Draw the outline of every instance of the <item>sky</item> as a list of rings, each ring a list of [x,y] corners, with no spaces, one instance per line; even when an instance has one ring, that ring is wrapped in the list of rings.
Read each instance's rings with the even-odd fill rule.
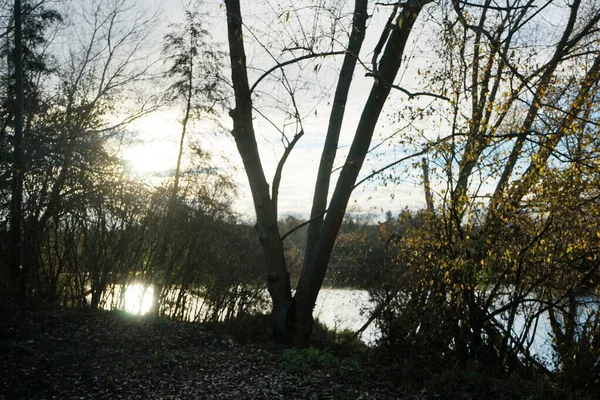
[[[313,76],[319,88],[306,91],[304,96],[299,96],[298,103],[303,115],[303,126],[305,133],[292,152],[284,168],[279,198],[279,218],[289,215],[304,217],[309,216],[316,174],[322,149],[328,118],[328,98],[335,89],[335,70],[325,68]],[[131,128],[136,134],[136,143],[127,150],[122,155],[138,173],[148,177],[155,173],[175,166],[180,135],[181,110],[172,108],[162,110],[135,122]],[[411,169],[411,162],[391,171],[395,177],[400,177],[399,182],[385,185],[378,181],[371,181],[356,189],[348,207],[348,213],[381,216],[388,210],[396,213],[405,208],[416,209],[424,206],[424,196],[419,170]],[[219,166],[232,175],[238,186],[239,195],[234,203],[234,209],[250,219],[253,215],[253,207],[248,184],[233,138],[226,132],[218,132],[214,125],[203,122],[195,124],[189,137],[211,152]],[[358,66],[347,107],[336,165],[341,166],[350,144],[354,127],[357,123],[372,82],[370,78],[364,76],[364,70]],[[255,125],[264,169],[267,179],[271,180],[283,148],[280,135],[259,115],[255,114]],[[406,149],[395,140],[390,140],[368,156],[359,179],[406,154]],[[182,21],[183,7],[180,0],[156,1],[151,7],[162,9],[160,28],[155,33],[161,36],[168,30],[168,23]],[[400,128],[391,122],[387,114],[393,115],[402,95],[396,93],[388,101],[389,106],[384,110],[373,144]],[[373,13],[363,49],[371,50],[379,37],[381,23],[387,19],[389,8],[370,9]],[[224,10],[219,8],[220,2],[207,2],[205,7],[218,15],[212,19],[211,31],[215,40],[226,38]],[[264,70],[273,64],[260,48],[253,48],[250,44],[247,48],[249,64]],[[411,69],[400,71],[397,82],[410,89],[414,88],[416,81],[415,69],[420,65],[420,61],[411,63]],[[266,83],[258,87],[264,97],[274,92],[276,88]],[[274,125],[283,126],[284,120],[280,112],[270,113]],[[245,23],[251,26],[255,21],[260,29],[260,21],[253,20],[249,9]],[[416,28],[414,36],[424,43],[423,29]],[[232,125],[226,114],[221,123],[227,128]],[[294,132],[289,125],[285,130],[291,139]],[[311,97],[311,93],[322,96],[320,102]],[[255,15],[260,15],[262,10],[252,10]],[[256,78],[256,74],[250,77],[251,83]],[[295,72],[290,67],[289,74]]]

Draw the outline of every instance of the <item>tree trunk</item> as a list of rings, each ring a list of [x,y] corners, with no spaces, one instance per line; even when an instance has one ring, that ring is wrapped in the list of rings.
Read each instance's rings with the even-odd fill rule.
[[[100,301],[103,290],[102,291],[101,285],[95,284],[94,283],[94,287],[92,289],[90,307],[91,309],[96,310],[99,308]]]
[[[339,179],[325,218],[319,217],[324,214],[331,171],[348,93],[356,61],[364,36],[367,14],[365,0],[357,0],[349,48],[340,74],[326,140],[318,175],[312,211],[313,220],[310,227],[304,263],[295,297],[292,302],[289,277],[286,267],[282,242],[278,230],[276,212],[263,171],[255,137],[252,118],[252,100],[248,82],[246,60],[242,31],[242,20],[239,0],[226,0],[229,45],[235,101],[235,107],[230,113],[234,126],[232,131],[250,184],[257,218],[256,227],[263,247],[268,277],[268,289],[273,301],[273,311],[276,339],[300,347],[308,345],[312,329],[312,312],[323,281],[333,246],[343,219],[348,202],[369,147],[377,121],[391,89],[402,60],[405,46],[413,25],[423,6],[431,1],[412,0],[403,4],[403,10],[392,27],[386,27],[381,46],[388,41],[379,66],[374,72],[375,81],[357,128],[353,143]]]
[[[170,194],[165,219],[165,225],[162,239],[156,264],[156,269],[165,269],[165,275],[161,282],[156,273],[153,279],[153,285],[154,293],[149,314],[156,318],[160,316],[160,308],[168,292],[171,288],[171,277],[173,270],[173,260],[167,261],[167,255],[169,248],[169,241],[171,240],[177,203],[181,173],[181,165],[188,123],[192,109],[192,76],[191,72],[193,64],[193,58],[191,58],[190,65],[190,73],[188,77],[188,89],[186,95],[186,106],[183,118],[178,153],[174,175],[173,187]]]
[[[235,108],[229,112],[233,122],[233,128],[232,132],[247,175],[251,190],[256,214],[256,225],[265,258],[268,289],[273,302],[274,331],[276,340],[280,342],[289,342],[289,336],[286,327],[286,317],[292,302],[291,290],[289,276],[286,266],[283,246],[277,224],[277,216],[273,206],[269,191],[269,187],[264,174],[257,145],[253,126],[251,94],[248,81],[245,51],[242,32],[242,19],[239,0],[226,0],[228,35],[233,86],[235,94]]]
[[[406,43],[413,26],[422,8],[428,1],[414,0],[404,4],[403,8],[389,35],[385,50],[382,56],[372,89],[365,105],[355,133],[354,139],[331,200],[327,214],[322,226],[311,257],[304,262],[295,297],[294,323],[295,327],[293,344],[299,348],[308,345],[312,329],[312,312],[325,275],[333,247],[358,175],[368,151],[378,118],[390,92],[395,78],[401,64]]]
[[[348,52],[345,56],[340,73],[333,101],[327,132],[316,181],[311,214],[311,222],[308,227],[307,240],[305,254],[305,262],[312,258],[314,247],[320,231],[326,208],[332,170],[338,146],[340,133],[349,91],[358,57],[365,37],[367,15],[367,0],[356,0],[352,31],[348,47]]]
[[[13,290],[13,299],[23,302],[26,296],[27,276],[26,272],[22,267],[22,231],[21,227],[22,217],[23,184],[24,170],[23,145],[23,124],[24,102],[22,35],[22,13],[21,0],[15,0],[14,7],[15,34],[14,38],[15,42],[14,62],[15,66],[15,88],[16,104],[14,112],[13,163],[13,174],[11,188],[10,234],[11,240],[11,259],[9,273]]]
[[[424,157],[422,160],[423,179],[424,185],[424,190],[427,210],[432,216],[434,214],[435,210],[431,189],[429,175],[429,168],[428,163],[426,158]]]

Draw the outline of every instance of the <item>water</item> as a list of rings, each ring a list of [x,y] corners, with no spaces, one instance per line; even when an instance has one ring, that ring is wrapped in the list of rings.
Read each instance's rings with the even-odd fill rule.
[[[154,288],[150,286],[145,287],[141,284],[134,284],[128,286],[125,291],[124,298],[124,309],[127,313],[144,315],[150,311],[153,303],[154,292]]]
[[[329,289],[324,288],[320,292],[316,303],[314,317],[330,329],[334,329],[338,331],[348,330],[355,331],[359,330],[367,321],[373,308],[366,290]],[[122,309],[132,314],[143,315],[150,311],[152,305],[154,293],[152,286],[148,286],[138,283],[127,285],[123,294],[123,287],[118,287],[105,298],[105,309]],[[361,340],[368,344],[374,344],[380,334],[373,323],[361,334]],[[188,306],[197,309],[202,300],[198,299],[194,302],[188,302]]]
[[[370,300],[368,292],[364,290],[334,289],[322,289],[318,296],[315,308],[314,317],[330,329],[334,329],[338,331],[348,330],[353,331],[358,331],[368,320],[375,305]],[[373,322],[367,328],[361,335],[360,339],[367,344],[373,345],[381,335]]]
[[[314,315],[322,324],[331,329],[338,331],[349,330],[354,332],[362,328],[369,318],[374,307],[366,290],[334,289],[323,288],[320,292],[315,306]],[[541,313],[534,328],[526,329],[526,314],[533,310],[524,308],[516,315],[512,330],[513,337],[526,336],[525,345],[529,345],[529,352],[543,363],[550,367],[554,358],[552,346],[551,328],[547,312]],[[152,286],[145,286],[139,283],[128,285],[123,293],[123,287],[119,287],[106,297],[106,308],[119,308],[133,314],[145,314],[150,310],[154,295]],[[597,300],[590,298],[579,298],[581,314],[579,318],[582,323],[592,313],[596,313],[598,309]],[[375,324],[371,323],[359,337],[365,344],[373,345],[381,335]],[[194,301],[188,302],[188,306],[196,310],[201,308],[203,303],[202,299],[198,298]],[[506,321],[497,315],[496,319],[506,327]]]

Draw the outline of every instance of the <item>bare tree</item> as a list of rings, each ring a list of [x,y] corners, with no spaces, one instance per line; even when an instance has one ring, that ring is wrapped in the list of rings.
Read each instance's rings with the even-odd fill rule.
[[[55,227],[83,193],[93,193],[95,182],[95,158],[106,158],[106,145],[125,128],[128,123],[156,109],[156,103],[151,95],[141,90],[152,77],[151,68],[158,54],[149,52],[149,36],[156,17],[146,15],[127,0],[76,3],[55,40],[64,40],[69,35],[68,47],[59,47],[62,53],[53,52],[57,64],[51,74],[37,84],[44,95],[43,112],[30,111],[27,120],[27,135],[31,150],[28,156],[33,162],[25,184],[28,212],[25,219],[26,238],[25,242],[26,252],[22,263],[23,273],[32,276],[39,272],[40,254],[44,232],[50,221]],[[56,44],[49,50],[56,50]]]
[[[196,10],[185,9],[185,22],[180,25],[170,26],[174,30],[166,35],[163,49],[163,53],[168,63],[167,76],[172,82],[167,93],[167,100],[171,103],[183,103],[183,116],[181,120],[181,132],[178,152],[170,198],[167,211],[163,236],[163,242],[156,257],[156,268],[165,271],[162,282],[155,278],[154,286],[155,290],[154,302],[152,312],[158,314],[160,310],[160,303],[169,287],[174,266],[172,262],[167,262],[167,255],[172,238],[174,226],[174,217],[180,193],[180,182],[182,174],[182,161],[188,132],[191,125],[195,119],[210,118],[216,113],[218,107],[222,105],[224,96],[222,86],[224,80],[221,76],[221,60],[224,56],[211,41],[210,33],[205,27],[204,16]]]
[[[229,47],[231,61],[232,81],[235,94],[235,108],[230,112],[233,122],[233,134],[250,183],[257,219],[256,225],[265,256],[269,292],[273,301],[273,315],[277,340],[300,346],[307,346],[312,328],[312,312],[325,275],[333,247],[358,175],[367,154],[378,118],[390,92],[403,59],[405,47],[415,21],[428,1],[413,0],[393,5],[389,23],[385,27],[378,45],[374,50],[372,75],[374,81],[355,132],[351,148],[342,169],[328,206],[327,202],[330,178],[350,86],[359,54],[364,39],[367,17],[367,0],[355,0],[351,31],[347,44],[343,49],[344,59],[337,81],[337,86],[324,148],[318,175],[304,261],[299,282],[293,297],[280,233],[277,226],[276,192],[281,168],[277,168],[272,193],[266,180],[257,145],[253,119],[253,95],[248,79],[248,67],[246,60],[244,26],[239,0],[226,0]],[[268,72],[305,59],[318,56],[313,52],[309,52],[288,62],[282,62]]]
[[[11,235],[11,253],[10,270],[11,284],[15,291],[14,298],[23,301],[25,297],[25,285],[26,279],[25,272],[21,268],[22,240],[22,233],[21,229],[22,215],[24,165],[23,156],[23,124],[24,102],[23,67],[22,13],[21,0],[14,0],[14,35],[15,49],[14,53],[15,75],[14,123],[13,148],[13,173],[11,189],[11,215],[10,219]]]

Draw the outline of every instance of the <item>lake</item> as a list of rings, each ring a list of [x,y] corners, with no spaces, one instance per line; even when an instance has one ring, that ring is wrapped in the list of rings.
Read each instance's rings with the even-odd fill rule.
[[[361,328],[369,318],[373,306],[369,299],[369,293],[365,290],[333,289],[325,288],[320,291],[315,308],[314,316],[328,328],[340,331],[345,330],[355,331]],[[127,286],[124,293],[121,293],[122,287],[118,287],[106,296],[104,303],[106,309],[122,309],[131,314],[142,315],[150,311],[152,304],[154,293],[152,286],[146,286],[136,283]],[[373,344],[380,335],[373,323],[362,333],[361,338],[366,344]],[[188,304],[192,309],[202,302],[200,298],[195,304]]]
[[[366,290],[324,288],[320,291],[315,308],[314,316],[327,327],[338,331],[347,330],[356,331],[362,327],[369,318],[374,307]],[[513,328],[513,335],[518,336],[525,335],[531,344],[530,352],[550,368],[553,360],[553,354],[550,322],[547,313],[541,315],[538,321],[536,329],[524,332],[525,319],[522,313],[517,315]],[[128,285],[124,293],[120,290],[114,291],[106,297],[105,308],[119,308],[133,314],[145,314],[150,310],[154,294],[152,286],[146,287],[140,284]],[[374,322],[360,335],[361,340],[369,345],[373,345],[381,335]],[[597,310],[597,300],[582,298],[580,302],[583,312]],[[202,302],[200,298],[195,304],[187,304],[193,308]],[[584,319],[586,315],[580,315],[580,319]],[[120,301],[115,301],[118,295]]]

